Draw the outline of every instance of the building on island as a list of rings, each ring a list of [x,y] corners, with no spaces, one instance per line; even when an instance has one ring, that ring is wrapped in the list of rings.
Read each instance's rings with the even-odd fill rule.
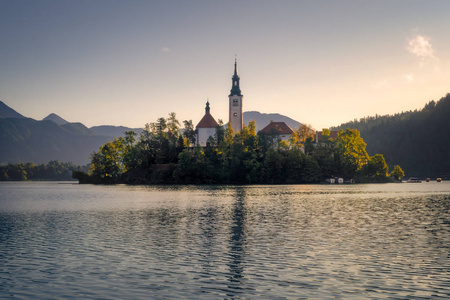
[[[273,121],[270,123],[259,132],[263,134],[277,136],[277,139],[281,140],[288,141],[291,135],[294,131],[284,122],[273,122]]]
[[[229,122],[231,126],[235,133],[241,131],[243,127],[243,96],[240,89],[239,82],[240,79],[237,73],[237,62],[235,59],[234,70],[234,74],[232,78],[232,86],[229,97]],[[216,128],[218,124],[210,112],[210,106],[209,101],[206,103],[205,114],[196,127],[196,144],[204,147],[207,145],[207,141],[209,137],[214,137]]]
[[[237,62],[235,58],[234,73],[232,80],[232,86],[229,97],[229,122],[231,126],[235,133],[242,131],[243,125],[243,96],[241,92],[239,84],[240,78],[237,73]]]
[[[315,143],[319,143],[323,142],[322,133],[322,131],[317,131],[315,137]],[[330,138],[336,140],[338,136],[339,131],[330,131],[329,139]]]
[[[205,110],[205,114],[196,127],[196,138],[197,144],[204,147],[207,145],[207,141],[209,137],[214,137],[215,133],[216,127],[218,124],[214,118],[210,113],[210,106],[209,101],[207,101]]]

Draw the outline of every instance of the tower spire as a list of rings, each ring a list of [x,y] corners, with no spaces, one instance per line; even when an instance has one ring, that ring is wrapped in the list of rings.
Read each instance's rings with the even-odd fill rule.
[[[241,93],[240,87],[239,86],[239,82],[240,78],[237,73],[237,59],[235,55],[234,73],[234,74],[232,78],[232,86],[229,97],[230,96],[235,95],[242,96]]]
[[[210,113],[210,106],[209,99],[207,99],[207,101],[205,109],[205,113],[208,114]]]

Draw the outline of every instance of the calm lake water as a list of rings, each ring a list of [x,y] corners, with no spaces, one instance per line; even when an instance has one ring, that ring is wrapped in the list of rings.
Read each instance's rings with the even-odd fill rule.
[[[188,298],[192,299],[321,298],[392,298],[401,299],[450,298],[450,182],[409,184],[251,186],[100,186],[50,182],[0,183],[0,298],[72,298],[109,299]]]

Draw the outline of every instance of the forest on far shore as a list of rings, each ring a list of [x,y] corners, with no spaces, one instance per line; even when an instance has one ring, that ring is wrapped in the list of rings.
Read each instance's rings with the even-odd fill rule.
[[[81,167],[70,163],[60,162],[55,160],[45,164],[40,164],[36,165],[30,162],[26,163],[9,164],[5,165],[0,165],[0,181],[24,181],[28,180],[45,181],[62,181],[73,180],[72,175],[72,171],[88,171],[88,166]]]
[[[338,177],[357,182],[388,182],[401,179],[404,175],[401,167],[395,166],[391,173],[382,154],[368,155],[366,145],[358,130],[353,129],[341,130],[337,138],[333,141],[328,130],[324,130],[320,141],[313,141],[314,130],[304,124],[294,132],[288,141],[283,141],[275,128],[270,134],[256,133],[254,120],[235,134],[230,126],[226,127],[220,119],[214,136],[209,139],[206,147],[195,146],[195,130],[191,120],[183,122],[183,131],[175,113],[170,113],[168,118],[161,117],[155,122],[146,125],[144,131],[138,136],[133,131],[126,132],[125,136],[106,143],[96,152],[92,154],[89,172],[74,172],[74,178],[79,179],[80,183],[89,183],[108,184],[115,183],[140,184],[268,184],[320,183],[327,179]]]
[[[368,117],[346,123],[331,129],[336,130],[351,128],[358,130],[367,145],[368,154],[382,153],[389,165],[400,164],[408,176],[427,178],[426,177],[434,178],[439,177],[450,179],[450,93],[438,101],[430,101],[420,110],[410,111],[391,115]]]

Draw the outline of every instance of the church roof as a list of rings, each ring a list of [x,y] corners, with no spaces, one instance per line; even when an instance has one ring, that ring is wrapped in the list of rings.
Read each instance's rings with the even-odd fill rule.
[[[265,127],[261,130],[262,133],[267,134],[290,135],[294,132],[293,131],[285,122],[271,122]]]
[[[196,128],[215,128],[218,124],[215,120],[210,113],[209,100],[206,105],[205,111],[205,115],[204,116],[197,125]]]
[[[204,116],[197,125],[196,128],[215,128],[218,124],[215,120],[210,113],[206,113]]]

